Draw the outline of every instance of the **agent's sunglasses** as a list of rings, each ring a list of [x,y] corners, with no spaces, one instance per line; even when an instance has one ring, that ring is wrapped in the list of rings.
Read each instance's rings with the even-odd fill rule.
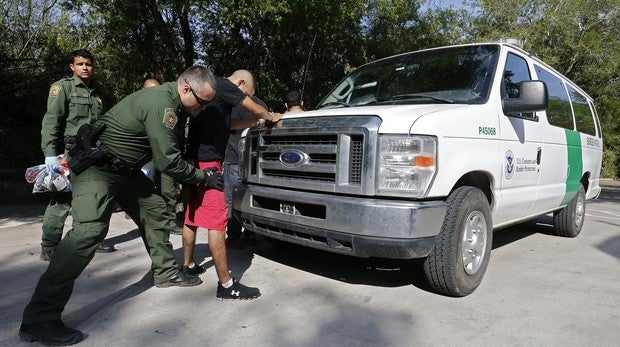
[[[197,96],[197,95],[194,90],[185,78],[184,80],[185,82],[188,86],[192,94],[195,98],[199,105],[207,105],[209,101],[203,99]]]

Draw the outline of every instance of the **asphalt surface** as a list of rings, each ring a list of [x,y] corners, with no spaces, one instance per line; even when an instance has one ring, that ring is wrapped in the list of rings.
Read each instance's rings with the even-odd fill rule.
[[[230,267],[243,284],[259,287],[264,294],[258,299],[244,302],[215,300],[216,276],[206,242],[206,232],[199,230],[196,258],[208,268],[201,285],[189,288],[154,288],[149,271],[150,262],[134,224],[121,213],[114,213],[108,238],[119,250],[109,254],[98,254],[77,281],[63,318],[67,325],[81,330],[89,336],[80,346],[212,346],[368,346],[445,346],[471,344],[487,346],[617,346],[620,338],[620,183],[606,182],[600,199],[588,202],[585,227],[576,239],[552,236],[549,215],[534,221],[495,232],[492,257],[483,284],[472,294],[463,298],[450,298],[433,293],[426,283],[418,262],[352,258],[298,247],[274,247],[260,238],[256,246],[229,251]],[[39,260],[42,205],[0,206],[0,289],[0,346],[30,346],[39,344],[20,342],[17,335],[22,312],[47,264]],[[181,236],[171,235],[177,259],[181,259]]]

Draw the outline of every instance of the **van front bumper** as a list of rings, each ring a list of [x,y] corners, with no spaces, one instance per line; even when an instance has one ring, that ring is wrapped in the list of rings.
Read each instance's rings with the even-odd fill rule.
[[[242,222],[244,228],[268,237],[341,254],[346,254],[361,257],[378,257],[402,259],[420,258],[428,255],[441,228],[446,211],[446,204],[442,201],[415,201],[382,199],[313,193],[253,185],[242,185],[234,190],[233,208],[235,216]]]

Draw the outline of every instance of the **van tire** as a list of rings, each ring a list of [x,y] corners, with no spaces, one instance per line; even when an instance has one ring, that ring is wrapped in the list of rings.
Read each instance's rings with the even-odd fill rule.
[[[437,238],[433,249],[424,262],[424,270],[427,281],[435,291],[450,296],[461,297],[472,293],[481,283],[490,258],[493,231],[489,203],[486,196],[480,189],[469,186],[464,186],[456,189],[447,199],[447,210],[441,230]],[[464,260],[470,252],[475,252],[477,255],[471,259]]]
[[[570,203],[561,210],[555,212],[553,217],[554,221],[554,230],[556,235],[566,237],[576,237],[580,232],[583,226],[585,218],[586,209],[585,190],[582,183],[580,185],[577,193]]]

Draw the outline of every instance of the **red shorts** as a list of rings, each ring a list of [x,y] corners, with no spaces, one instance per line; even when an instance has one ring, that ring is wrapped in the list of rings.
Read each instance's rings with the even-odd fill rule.
[[[195,226],[212,230],[217,230],[224,231],[227,229],[228,209],[225,199],[224,192],[213,188],[208,188],[201,184],[197,184],[190,193],[185,216],[185,224],[191,226]],[[206,168],[216,167],[218,173],[222,174],[222,167],[220,161],[204,162],[195,161],[195,166],[202,170]]]

